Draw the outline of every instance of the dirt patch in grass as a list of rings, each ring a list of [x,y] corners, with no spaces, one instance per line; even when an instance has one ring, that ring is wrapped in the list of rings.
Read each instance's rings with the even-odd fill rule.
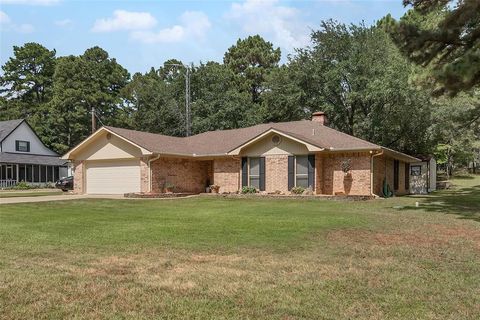
[[[444,246],[448,246],[455,242],[461,241],[470,242],[480,249],[480,230],[469,226],[461,225],[448,226],[437,224],[429,224],[418,228],[387,232],[364,230],[338,230],[328,233],[327,238],[328,242],[338,243],[338,242],[350,245],[361,243],[368,243],[372,245],[383,246],[416,246],[421,247]]]

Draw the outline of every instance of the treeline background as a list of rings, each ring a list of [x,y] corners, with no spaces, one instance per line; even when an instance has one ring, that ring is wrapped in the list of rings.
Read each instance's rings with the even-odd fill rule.
[[[310,46],[299,48],[281,65],[281,50],[257,35],[239,40],[226,51],[222,63],[211,61],[188,65],[191,73],[191,134],[212,130],[239,128],[261,123],[309,119],[312,112],[323,111],[327,113],[331,127],[384,146],[414,155],[435,154],[439,160],[453,167],[466,165],[478,156],[480,127],[477,116],[480,95],[477,89],[465,90],[454,95],[433,95],[426,82],[428,68],[415,64],[403,54],[397,45],[391,30],[392,19],[388,15],[373,26],[344,24],[331,20],[321,22],[317,30],[312,31]],[[132,75],[101,47],[88,48],[81,56],[57,56],[55,50],[36,43],[27,43],[20,47],[14,47],[14,54],[2,67],[0,103],[0,120],[26,118],[47,145],[61,154],[76,145],[91,133],[90,119],[93,106],[101,124],[177,136],[185,136],[185,83],[186,69],[182,60],[171,59],[145,73],[136,73]],[[419,22],[424,24],[439,17],[428,16]],[[420,19],[410,11],[403,19]]]

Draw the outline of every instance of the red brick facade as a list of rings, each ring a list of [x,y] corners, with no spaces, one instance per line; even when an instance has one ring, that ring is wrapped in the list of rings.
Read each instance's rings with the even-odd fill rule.
[[[149,158],[145,157],[140,159],[140,180],[141,178],[140,185],[140,191],[143,192],[149,192],[150,190],[150,181],[149,183],[150,175],[150,171],[148,165],[148,159]]]
[[[370,180],[370,153],[334,153],[322,155],[323,154],[316,154],[316,180],[317,194],[321,194],[334,195],[338,194],[353,195],[371,195]],[[350,170],[347,174],[342,171],[342,163],[350,163]]]
[[[274,192],[279,191],[283,193],[288,193],[288,155],[267,155],[265,158],[265,188],[267,192]]]
[[[172,158],[161,158],[151,163],[152,192],[163,192],[166,184],[174,185],[174,192],[180,192],[199,193],[204,192],[208,181],[210,178],[209,176],[211,161],[206,161]]]
[[[222,193],[224,192],[231,193],[239,191],[240,187],[241,160],[236,158],[225,158],[223,159],[215,159],[213,162],[213,184],[220,186],[219,192]]]
[[[405,167],[406,163],[400,160],[399,167],[399,186],[398,190],[394,190],[394,159],[383,155],[380,156],[376,156],[373,161],[374,191],[375,194],[380,196],[382,195],[383,181],[386,176],[387,185],[388,184],[395,195],[402,195],[410,193],[405,187]]]
[[[206,184],[215,184],[220,186],[220,193],[237,193],[241,188],[241,158],[224,158],[212,160],[196,160],[164,157],[154,161],[149,165],[148,158],[140,159],[141,192],[164,192],[164,185],[169,184],[175,186],[174,191],[197,193],[205,192]],[[327,154],[317,153],[315,159],[315,194],[336,195],[342,194],[349,195],[371,195],[371,154],[358,153],[333,153]],[[288,155],[265,155],[265,186],[266,192],[275,192],[288,193]],[[387,182],[393,190],[394,183],[394,159],[383,156],[373,157],[373,192],[378,195],[382,195],[383,178],[387,176]],[[76,161],[74,165],[74,193],[84,193],[84,161]],[[399,187],[394,194],[399,195],[409,193],[405,188],[405,163],[400,161],[399,170]],[[346,175],[342,170],[342,163],[347,161],[350,163],[350,171]]]
[[[82,194],[85,192],[84,187],[84,168],[85,166],[84,161],[76,161],[73,163],[74,177],[74,193],[78,194]]]

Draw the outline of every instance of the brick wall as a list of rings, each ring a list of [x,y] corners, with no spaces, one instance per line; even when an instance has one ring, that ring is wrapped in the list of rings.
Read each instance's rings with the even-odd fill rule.
[[[373,167],[374,175],[374,193],[382,197],[383,181],[386,176],[387,183],[393,191],[394,185],[394,159],[383,155],[382,156],[374,157]],[[399,170],[399,189],[393,192],[397,195],[403,195],[408,193],[408,190],[405,189],[405,162],[400,161]]]
[[[163,192],[162,187],[167,183],[175,185],[175,192],[187,192],[196,193],[205,192],[206,183],[208,179],[209,169],[211,165],[211,161],[190,160],[175,158],[161,158],[151,163],[152,175],[152,192]]]
[[[265,191],[270,192],[280,191],[284,193],[288,193],[288,155],[267,155],[265,158]]]
[[[149,192],[150,190],[149,175],[148,158],[144,157],[145,158],[140,158],[140,180],[141,178],[140,185],[140,191],[143,192]]]
[[[213,184],[220,186],[219,193],[227,192],[235,192],[239,191],[240,187],[241,159],[225,158],[227,159],[215,159],[213,162]]]
[[[318,194],[322,194],[323,192],[323,183],[324,185],[323,176],[323,157],[322,155],[317,153],[315,156],[315,193]]]
[[[370,195],[370,155],[367,153],[340,153],[338,154],[327,154],[323,156],[322,162],[323,179],[322,194],[326,194],[333,195],[341,193],[349,195]],[[349,159],[350,159],[351,167],[350,174],[346,176],[342,169],[342,162]]]
[[[84,166],[84,161],[74,161],[73,165],[74,175],[74,193],[79,194],[83,194],[84,192],[84,170],[85,164]]]

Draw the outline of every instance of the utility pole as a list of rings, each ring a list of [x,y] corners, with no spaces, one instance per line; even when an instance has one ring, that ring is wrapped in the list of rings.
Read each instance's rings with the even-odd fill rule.
[[[94,133],[96,129],[96,119],[95,108],[96,107],[92,106],[91,115],[91,125],[92,133]]]
[[[190,124],[191,122],[191,115],[190,102],[191,104],[190,83],[191,71],[189,66],[188,65],[180,64],[166,64],[164,65],[181,67],[185,68],[186,72],[185,77],[185,109],[186,131],[186,136],[190,136],[191,132]]]
[[[191,134],[190,123],[191,122],[190,117],[191,110],[190,109],[190,69],[188,65],[186,67],[185,88],[186,86],[185,93],[185,99],[186,119],[186,134],[187,138]]]

